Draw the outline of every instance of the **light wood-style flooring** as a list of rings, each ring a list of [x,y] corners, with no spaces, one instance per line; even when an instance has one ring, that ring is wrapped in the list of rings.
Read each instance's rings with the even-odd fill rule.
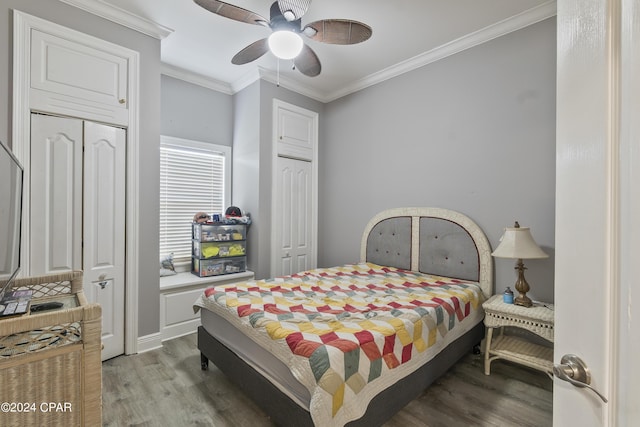
[[[164,342],[163,348],[132,356],[120,356],[103,363],[103,426],[176,426],[256,427],[273,425],[265,414],[247,398],[211,363],[207,372],[200,369],[200,356],[196,344],[196,334]],[[552,381],[546,374],[503,361],[493,361],[491,376],[484,376],[482,355],[470,354],[384,425],[388,427],[447,426],[526,426],[539,427],[552,425]]]

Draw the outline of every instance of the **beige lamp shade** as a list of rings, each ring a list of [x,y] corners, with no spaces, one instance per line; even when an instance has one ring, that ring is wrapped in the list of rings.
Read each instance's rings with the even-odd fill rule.
[[[518,259],[526,259],[547,258],[548,256],[536,243],[533,238],[528,227],[516,227],[512,228],[506,228],[499,245],[492,254],[494,257]]]

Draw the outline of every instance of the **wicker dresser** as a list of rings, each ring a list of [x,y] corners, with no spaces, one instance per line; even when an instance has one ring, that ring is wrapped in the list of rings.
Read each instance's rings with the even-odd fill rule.
[[[65,274],[18,279],[13,289],[32,289],[33,295],[32,304],[48,301],[62,302],[64,306],[59,309],[0,320],[0,426],[102,426],[102,413],[101,390],[102,383],[101,362],[101,307],[96,304],[88,304],[82,290],[82,272],[71,272]]]
[[[485,315],[484,323],[487,328],[484,369],[486,375],[490,375],[490,366],[492,361],[498,359],[504,359],[552,374],[553,370],[553,348],[537,344],[516,336],[504,335],[504,327],[515,327],[527,330],[541,337],[550,342],[554,341],[554,313],[552,304],[536,303],[531,307],[526,307],[504,303],[501,295],[495,295],[483,304]],[[494,328],[502,328],[499,336],[493,337]]]

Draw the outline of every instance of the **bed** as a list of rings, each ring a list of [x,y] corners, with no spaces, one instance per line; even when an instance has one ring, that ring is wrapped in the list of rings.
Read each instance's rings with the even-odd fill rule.
[[[493,292],[493,274],[490,244],[480,227],[464,214],[442,208],[397,208],[381,212],[369,221],[362,236],[360,263],[312,270],[284,277],[208,288],[193,305],[201,314],[202,325],[198,329],[198,347],[201,353],[202,370],[211,361],[264,410],[277,425],[294,426],[333,425],[366,426],[382,424],[413,399],[481,341],[484,334],[482,304]]]

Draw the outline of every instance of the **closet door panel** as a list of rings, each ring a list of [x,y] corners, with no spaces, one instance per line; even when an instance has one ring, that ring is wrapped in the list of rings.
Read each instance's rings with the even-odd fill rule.
[[[84,134],[85,153],[84,164],[84,252],[83,256],[84,290],[89,301],[99,303],[102,307],[102,322],[103,360],[116,356],[124,352],[124,320],[125,282],[125,193],[126,137],[124,129],[85,121]]]
[[[279,106],[276,113],[278,116],[278,155],[309,161],[313,160],[314,130],[314,123],[313,118],[283,106]]]
[[[293,192],[295,204],[295,217],[294,226],[296,230],[294,235],[296,262],[295,268],[296,272],[302,271],[316,267],[312,265],[311,255],[313,250],[311,238],[312,198],[312,188],[311,163],[306,161],[294,161],[295,167],[295,180],[296,184]]]
[[[277,157],[278,187],[276,191],[277,221],[278,261],[275,276],[294,274],[315,267],[313,260],[313,246],[311,229],[312,207],[312,166],[310,162],[281,157]]]
[[[278,266],[276,272],[276,276],[293,274],[293,269],[292,254],[294,250],[294,240],[295,225],[293,221],[295,217],[294,204],[294,161],[286,158],[278,157],[277,165],[278,171],[278,194],[275,201],[277,208],[277,232],[279,245],[278,252]]]
[[[127,100],[128,59],[74,40],[70,40],[33,29],[31,43],[31,104],[34,109],[72,116],[77,116],[79,111],[83,111],[83,118],[124,125],[128,122]]]
[[[81,120],[32,114],[31,177],[31,189],[29,233],[30,245],[30,276],[52,274],[82,268],[82,149],[83,141]]]

